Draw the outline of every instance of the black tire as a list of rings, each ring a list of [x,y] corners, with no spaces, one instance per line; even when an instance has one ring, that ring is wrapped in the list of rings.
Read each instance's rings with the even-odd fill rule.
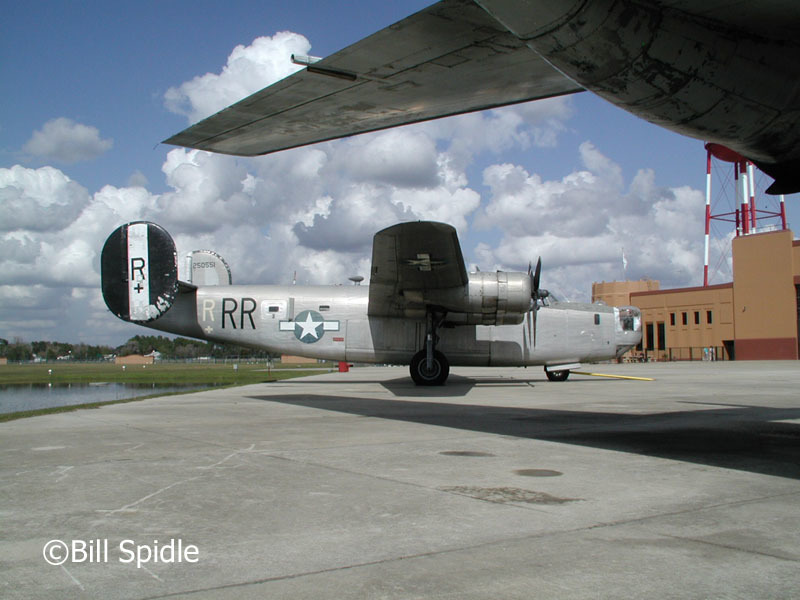
[[[449,374],[449,364],[445,356],[440,351],[433,351],[432,367],[430,371],[426,368],[426,351],[423,350],[414,355],[410,364],[410,374],[415,383],[420,386],[435,386],[444,384]]]
[[[549,381],[554,382],[561,382],[567,380],[570,374],[570,370],[558,370],[550,371],[546,369],[545,370],[546,375]]]

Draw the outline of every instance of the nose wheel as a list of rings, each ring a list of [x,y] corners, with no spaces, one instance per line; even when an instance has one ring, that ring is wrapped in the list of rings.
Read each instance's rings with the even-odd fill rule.
[[[553,371],[545,369],[545,372],[548,380],[552,382],[557,382],[566,381],[570,373],[570,369],[558,370],[553,370]]]

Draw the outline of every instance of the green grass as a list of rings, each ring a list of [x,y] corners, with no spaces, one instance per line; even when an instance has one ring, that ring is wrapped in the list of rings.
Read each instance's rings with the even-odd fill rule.
[[[309,370],[307,365],[268,371],[265,362],[251,364],[241,363],[216,364],[212,363],[161,363],[143,366],[128,365],[125,369],[112,363],[56,363],[16,365],[0,365],[0,385],[13,384],[43,384],[92,383],[107,382],[114,383],[205,386],[218,388],[269,382],[321,373],[319,370]],[[97,407],[104,405],[135,401],[165,395],[196,392],[196,389],[185,392],[164,393],[106,402],[66,406],[4,414],[0,414],[0,422],[27,417]],[[333,368],[331,364],[313,366]],[[234,370],[234,364],[238,364],[238,368]]]
[[[250,364],[238,363],[238,369],[234,369],[234,364],[194,363],[159,363],[152,365],[128,365],[125,369],[112,363],[74,363],[62,362],[18,365],[0,365],[0,384],[59,383],[85,383],[108,382],[118,383],[207,385],[211,386],[251,384],[318,373],[302,366],[288,370],[268,371],[264,362]],[[329,365],[318,365],[322,367],[334,368]]]

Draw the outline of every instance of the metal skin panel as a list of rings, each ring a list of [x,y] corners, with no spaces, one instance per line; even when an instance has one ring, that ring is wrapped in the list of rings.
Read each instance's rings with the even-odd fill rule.
[[[257,155],[350,135],[477,110],[580,91],[580,87],[559,73],[470,0],[447,0],[435,4],[284,79],[171,137],[165,143],[236,155]]]
[[[526,273],[488,272],[467,273],[456,231],[452,226],[442,223],[422,221],[397,224],[374,235],[368,313],[372,316],[401,317],[424,320],[426,307],[435,307],[438,312],[446,313],[445,323],[449,325],[493,325],[521,323],[531,306],[531,279]]]
[[[421,221],[397,224],[376,233],[374,237],[370,277],[369,314],[377,316],[409,316],[407,309],[424,310],[425,304],[438,303],[433,298],[436,292],[454,295],[456,303],[465,293],[465,287],[469,280],[456,231],[450,224]]]
[[[413,354],[423,347],[424,324],[419,320],[367,316],[368,286],[210,286],[197,288],[196,292],[179,295],[177,302],[165,315],[144,325],[155,329],[217,342],[227,342],[264,349],[275,353],[298,355],[313,358],[378,363],[408,364]],[[604,306],[561,303],[539,309],[537,343],[534,348],[526,331],[526,324],[494,326],[469,325],[440,329],[438,349],[446,355],[452,365],[516,366],[529,365],[556,365],[614,358],[623,337],[615,331],[613,309]],[[294,305],[293,316],[284,307],[280,313],[269,313],[269,305],[287,307],[292,300]],[[633,346],[639,338],[629,338],[625,342]],[[594,323],[594,314],[600,314],[600,325]],[[328,306],[329,310],[319,311],[320,306]]]
[[[136,223],[122,226],[108,237],[101,257],[103,295],[110,309],[122,320],[130,321],[129,298],[144,276],[151,295],[166,286],[171,292],[170,300],[156,317],[139,324],[162,331],[208,340],[265,349],[271,352],[338,361],[409,364],[415,354],[426,346],[426,311],[424,303],[421,319],[368,314],[374,296],[369,286],[281,286],[215,285],[197,286],[178,282],[175,247],[166,231],[151,223]],[[438,297],[457,306],[444,310],[438,305],[437,351],[444,354],[452,365],[537,365],[562,366],[584,361],[610,359],[641,340],[640,315],[636,309],[613,309],[606,306],[563,303],[537,307],[536,337],[532,329],[533,313],[522,309],[532,307],[530,275],[523,273],[466,273],[454,228],[438,223],[417,223],[389,230],[417,234],[426,230],[438,239],[421,238],[426,258],[415,257],[410,265],[398,259],[387,263],[396,281],[386,280],[381,287],[401,286],[395,293],[403,296],[406,282],[425,289],[413,290],[422,303]],[[415,236],[378,235],[375,239],[392,241],[386,248],[399,249],[398,258],[413,250]],[[434,264],[438,256],[447,256],[449,267],[443,264],[445,288],[437,288]],[[473,310],[476,318],[494,320],[491,326],[470,323]],[[639,322],[638,331],[625,330],[622,317],[628,325]],[[450,285],[464,280],[460,287]]]
[[[644,119],[684,135],[720,143],[740,153],[777,180],[769,193],[800,192],[800,89],[800,5],[792,0],[780,0],[692,2],[685,0],[573,0],[555,4],[548,0],[526,0],[527,10],[521,10],[519,0],[477,0],[493,16],[562,73],[603,98]]]
[[[714,0],[701,2],[680,0],[443,0],[278,82],[168,139],[167,143],[232,154],[249,155],[263,154],[354,134],[587,89],[631,113],[681,134],[726,145],[752,161],[776,180],[769,193],[800,192],[800,6],[795,0]]]

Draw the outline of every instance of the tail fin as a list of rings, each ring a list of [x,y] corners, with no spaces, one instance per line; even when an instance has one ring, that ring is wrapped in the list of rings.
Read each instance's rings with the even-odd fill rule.
[[[101,272],[103,297],[109,309],[122,320],[144,323],[157,319],[171,307],[175,300],[178,289],[177,266],[177,252],[171,236],[157,224],[138,221],[119,226],[106,240],[101,256]]]
[[[232,285],[231,271],[226,261],[218,254],[210,250],[196,250],[187,255],[186,260],[186,264],[190,283],[196,286],[213,286]]]

